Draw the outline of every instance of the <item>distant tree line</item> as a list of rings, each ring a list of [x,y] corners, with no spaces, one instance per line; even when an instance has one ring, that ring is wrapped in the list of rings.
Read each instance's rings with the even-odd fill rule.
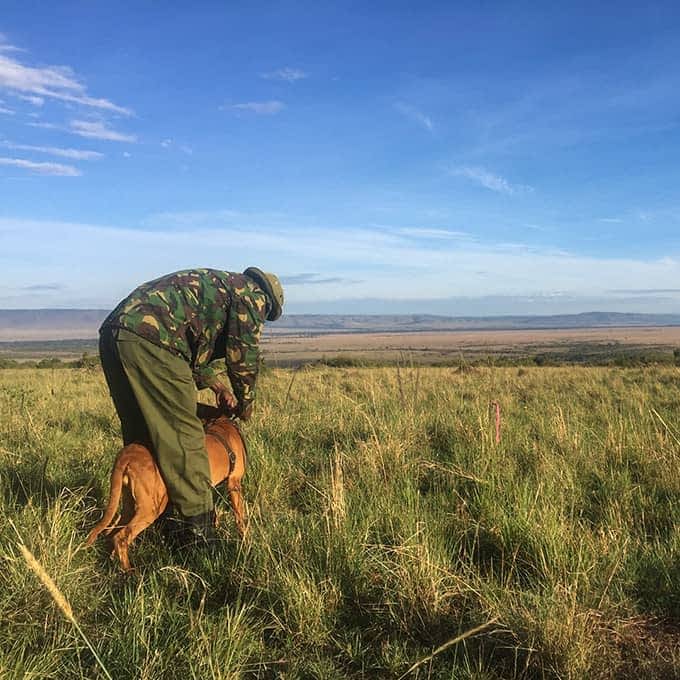
[[[368,356],[350,356],[341,354],[313,360],[303,360],[287,366],[293,368],[316,365],[339,368],[367,368],[390,367],[408,364],[427,366],[452,367],[462,369],[473,367],[556,366],[582,365],[587,366],[638,367],[652,365],[680,366],[680,348],[669,350],[640,348],[625,350],[592,346],[580,346],[560,350],[514,355],[506,354],[446,357],[431,358],[424,354],[412,353],[406,358],[372,358]],[[72,360],[64,360],[58,357],[47,357],[37,360],[19,360],[0,357],[0,369],[84,369],[99,369],[100,364],[98,356],[84,352],[80,358]],[[264,361],[262,368],[266,370],[273,366],[269,363]]]
[[[48,369],[77,368],[87,368],[92,369],[99,368],[100,364],[98,356],[84,353],[80,358],[73,360],[63,360],[57,357],[48,357],[37,360],[30,360],[20,361],[13,359],[0,357],[0,369],[6,368],[25,369],[31,368]]]
[[[680,366],[680,348],[672,350],[646,349],[615,350],[610,348],[604,349],[595,347],[579,348],[512,355],[505,354],[447,357],[431,358],[416,352],[409,356],[407,363],[423,366],[453,367],[463,369],[472,367],[567,366],[577,365],[584,366],[640,367],[653,365],[672,366]],[[376,359],[368,357],[341,355],[337,355],[300,363],[304,364],[343,368],[359,367],[370,368],[404,365],[404,359]]]

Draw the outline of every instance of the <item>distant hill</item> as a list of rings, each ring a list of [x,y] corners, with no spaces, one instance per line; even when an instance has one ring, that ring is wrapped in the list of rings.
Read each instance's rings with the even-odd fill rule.
[[[96,337],[98,329],[102,321],[106,318],[108,311],[102,310],[56,309],[38,309],[34,310],[0,310],[0,341],[48,340],[83,339]]]
[[[539,316],[454,317],[428,315],[285,315],[275,323],[267,325],[266,332],[271,335],[300,335],[336,333],[414,332],[431,331],[564,329],[653,326],[680,326],[680,314],[657,314],[589,312],[580,314]],[[19,341],[89,339],[96,337],[98,328],[108,313],[106,310],[52,309],[32,310],[0,310],[0,341]]]
[[[527,315],[507,316],[455,317],[431,315],[286,315],[270,327],[273,334],[301,332],[323,333],[352,332],[400,332],[486,330],[511,330],[599,328],[608,327],[680,326],[680,314],[653,314],[598,312],[562,315]]]

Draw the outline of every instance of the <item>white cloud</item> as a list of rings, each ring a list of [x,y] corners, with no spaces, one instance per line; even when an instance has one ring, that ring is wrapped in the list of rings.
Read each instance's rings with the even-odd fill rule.
[[[1,142],[0,145],[13,150],[28,151],[77,160],[94,160],[102,158],[104,154],[93,151],[65,148],[39,146],[20,144],[16,144],[9,142]]]
[[[309,285],[319,286],[331,284],[352,284],[361,283],[361,281],[353,279],[346,278],[339,276],[324,276],[318,273],[300,273],[283,276],[280,280],[284,287],[291,286],[311,286]]]
[[[621,223],[624,221],[620,218],[599,218],[598,221],[604,223],[611,223],[616,224]]]
[[[7,42],[7,37],[2,33],[0,33],[0,52],[24,52],[25,50],[12,45]]]
[[[273,115],[278,113],[285,108],[285,104],[278,100],[269,100],[265,101],[255,101],[222,106],[220,110],[231,110],[239,112],[243,111],[250,112],[259,115]]]
[[[415,238],[436,239],[441,239],[445,240],[454,239],[464,239],[471,238],[470,234],[460,231],[455,231],[443,229],[431,228],[421,228],[398,228],[398,233]]]
[[[413,106],[400,102],[395,105],[396,110],[406,117],[415,122],[430,132],[434,132],[434,125],[431,118]]]
[[[311,238],[309,226],[293,226],[295,221],[268,227],[263,220],[248,222],[248,252],[231,247],[243,236],[243,221],[212,221],[214,227],[185,225],[175,230],[163,230],[163,248],[158,247],[159,229],[110,228],[97,225],[0,218],[0,240],[3,244],[3,267],[0,271],[0,286],[30,283],[27,263],[40,262],[44,281],[70,281],[71,290],[84,291],[90,305],[110,306],[141,282],[175,269],[195,265],[241,270],[253,264],[284,277],[303,272],[317,272],[325,281],[323,286],[295,286],[287,297],[294,302],[348,298],[403,299],[448,299],[459,296],[510,295],[547,295],[557,290],[577,296],[602,295],[613,288],[628,289],[631,281],[642,281],[651,289],[675,289],[680,278],[680,258],[659,259],[592,257],[552,250],[485,243],[464,239],[415,240],[412,236],[377,228],[316,228]],[[67,299],[61,292],[45,303],[67,305],[85,304],[75,297]]]
[[[533,191],[532,186],[512,184],[504,178],[479,167],[460,167],[451,169],[451,174],[458,176],[463,176],[492,191],[508,195],[515,195],[525,193],[529,193]]]
[[[10,115],[14,115],[15,111],[12,110],[7,108],[2,105],[2,102],[0,102],[0,114]]]
[[[285,82],[293,83],[297,81],[308,77],[307,73],[299,69],[289,67],[285,67],[273,71],[261,74],[261,77],[265,79],[287,81]]]
[[[174,148],[187,155],[193,155],[193,148],[185,144],[179,144],[175,139],[171,138],[165,138],[160,142],[160,146],[165,149]]]
[[[10,50],[6,48],[0,52],[0,88],[15,94],[33,97],[53,99],[125,115],[131,115],[132,111],[128,108],[120,106],[107,99],[91,97],[72,69],[65,66],[50,66],[36,67],[23,64],[16,59],[6,54]]]
[[[112,141],[129,142],[136,142],[137,138],[133,135],[119,132],[108,127],[106,123],[99,121],[94,121],[72,120],[70,123],[69,131],[83,137]]]
[[[79,169],[73,166],[56,163],[46,162],[35,162],[22,159],[0,157],[0,165],[8,166],[12,166],[28,170],[38,174],[46,175],[65,176],[79,176],[82,174]]]
[[[43,122],[29,122],[25,124],[31,127],[46,129],[61,129],[60,126],[53,123]]]
[[[180,230],[207,229],[214,227],[221,228],[242,225],[252,226],[266,224],[271,225],[282,221],[286,216],[275,212],[250,212],[237,210],[222,209],[218,210],[168,211],[151,214],[141,222],[142,226],[154,229],[176,229]]]
[[[31,95],[17,95],[18,98],[24,101],[27,101],[35,106],[42,107],[44,104],[45,99],[42,97]]]

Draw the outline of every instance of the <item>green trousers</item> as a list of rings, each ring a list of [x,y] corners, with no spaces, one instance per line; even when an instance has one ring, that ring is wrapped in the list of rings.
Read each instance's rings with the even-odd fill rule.
[[[196,415],[196,391],[190,366],[184,359],[124,329],[104,328],[100,334],[100,357],[107,383],[121,423],[124,445],[136,441],[150,444],[167,487],[171,503],[185,516],[192,516],[212,510],[213,504],[209,465],[202,424]]]

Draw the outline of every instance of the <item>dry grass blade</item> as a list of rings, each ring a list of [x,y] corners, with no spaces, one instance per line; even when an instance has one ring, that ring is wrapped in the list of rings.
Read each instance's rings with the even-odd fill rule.
[[[85,634],[80,627],[75,617],[72,609],[68,601],[50,576],[28,548],[21,541],[18,546],[27,564],[48,591],[51,597],[67,619],[75,628],[78,633],[82,638],[94,657],[106,677],[111,680],[112,678],[102,661]]]
[[[464,640],[474,636],[491,626],[498,621],[498,616],[481,625],[476,627],[475,627],[448,641],[436,649],[430,654],[412,665],[405,673],[400,676],[398,680],[401,680],[421,666],[431,660],[440,653]]]
[[[657,417],[664,427],[668,433],[673,439],[675,443],[680,445],[680,441],[668,424],[665,421],[655,408],[650,408],[651,412]]]
[[[25,545],[20,543],[18,546],[27,564],[46,588],[54,601],[67,619],[73,624],[77,624],[76,620],[71,607],[66,599],[52,579],[35,557]]]

